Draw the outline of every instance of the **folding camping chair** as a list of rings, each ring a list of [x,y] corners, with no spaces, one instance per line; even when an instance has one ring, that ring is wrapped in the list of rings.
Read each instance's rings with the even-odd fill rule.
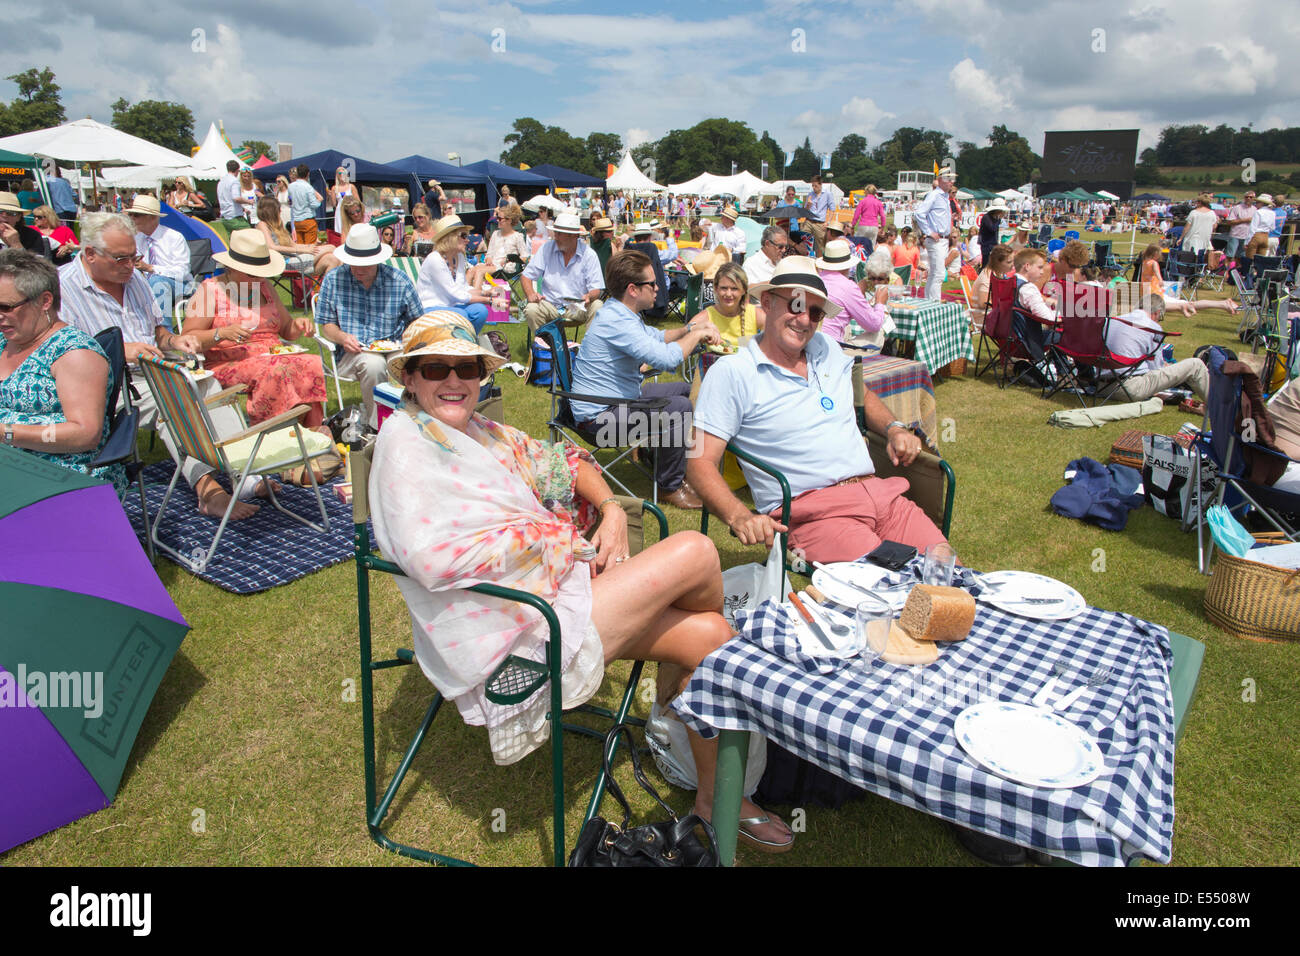
[[[230,501],[210,546],[201,560],[177,551],[162,541],[158,531],[182,471],[177,466],[149,532],[155,546],[197,572],[202,572],[215,554],[236,502],[245,477],[277,473],[296,466],[306,466],[334,449],[330,438],[300,425],[309,408],[303,404],[250,427],[238,406],[238,395],[247,389],[242,384],[226,389],[203,402],[186,370],[175,364],[142,354],[138,362],[153,395],[161,419],[166,422],[184,456],[194,458],[227,475],[231,481]],[[322,519],[320,525],[282,506],[269,481],[266,485],[267,499],[276,510],[320,532],[329,532],[329,517],[312,467],[306,468]],[[234,435],[220,437],[214,428],[207,409],[229,404],[234,406],[244,427]]]
[[[414,651],[400,647],[391,658],[376,660],[373,653],[370,590],[371,571],[400,576],[404,573],[398,565],[373,554],[367,523],[370,515],[368,481],[374,447],[373,443],[350,454],[353,486],[354,556],[357,572],[357,606],[359,630],[366,825],[371,838],[378,846],[403,856],[433,864],[467,866],[467,861],[402,843],[389,836],[385,824],[398,793],[445,699],[435,689],[424,715],[380,797],[375,730],[374,673],[415,663]],[[558,619],[549,604],[534,594],[489,583],[479,583],[466,590],[531,607],[543,616],[549,631],[544,663],[509,654],[488,679],[485,695],[492,703],[506,705],[521,703],[546,687],[550,700],[550,721],[561,724],[562,730],[603,739],[605,732],[578,724],[562,723],[555,715],[582,712],[612,724],[644,722],[629,715],[644,663],[634,661],[616,712],[587,703],[569,711],[562,711],[561,686],[560,633]],[[563,733],[551,733],[552,845],[554,866],[563,866],[566,859]],[[620,499],[620,504],[637,520],[629,523],[629,544],[633,555],[643,549],[642,513],[656,519],[660,541],[669,535],[666,517],[657,507],[639,499]],[[607,781],[603,769],[598,774],[584,823],[598,813]],[[611,764],[620,742],[616,739],[608,756]]]
[[[989,299],[985,314],[982,333],[976,357],[976,379],[996,366],[995,378],[1000,388],[1005,387],[1006,367],[1015,355],[1018,343],[1012,328],[1012,310],[1015,298],[1016,286],[1014,276],[1002,277],[992,276],[989,285]],[[988,358],[981,366],[981,357],[985,354]]]
[[[1293,460],[1259,440],[1271,440],[1273,427],[1258,379],[1244,364],[1232,361],[1223,349],[1216,347],[1209,351],[1210,390],[1204,422],[1209,425],[1208,440],[1201,445],[1217,468],[1217,486],[1212,496],[1214,504],[1225,505],[1239,516],[1251,508],[1289,541],[1300,541],[1300,529],[1293,525],[1293,516],[1300,513],[1300,494],[1277,490],[1270,485]],[[1214,545],[1212,536],[1207,546],[1203,545],[1206,503],[1202,498],[1199,458],[1194,487],[1198,501],[1198,567],[1203,574],[1209,574]]]
[[[902,285],[906,286],[910,284],[912,269],[911,264],[895,267],[893,271],[901,280]]]
[[[1082,407],[1086,407],[1085,392],[1079,385],[1085,368],[1094,371],[1110,367],[1110,354],[1104,335],[1108,317],[1113,314],[1115,297],[1112,290],[1067,281],[1063,287],[1059,326],[1060,338],[1048,347],[1058,368],[1068,368],[1075,383],[1074,392]],[[1058,378],[1048,393],[1047,398],[1065,387],[1066,378]],[[1115,391],[1113,387],[1107,395],[1098,399],[1094,404],[1101,404]]]
[[[1203,261],[1197,253],[1172,249],[1167,258],[1165,279],[1178,283],[1183,293],[1182,297],[1192,301],[1198,285],[1204,276],[1205,266]]]
[[[106,403],[106,414],[110,429],[108,440],[89,467],[96,468],[119,463],[123,464],[129,484],[136,484],[139,494],[145,532],[145,547],[151,562],[156,561],[156,553],[148,529],[149,523],[145,484],[143,478],[143,464],[139,458],[137,440],[139,424],[139,412],[132,403],[134,390],[128,365],[125,360],[123,332],[119,326],[110,326],[93,336],[108,357],[111,380],[111,390]],[[118,407],[119,397],[123,405]]]
[[[1258,290],[1248,287],[1238,269],[1232,268],[1229,274],[1238,295],[1241,315],[1237,332],[1238,340],[1246,344],[1251,341],[1250,336],[1260,323],[1259,300],[1259,294]]]
[[[1257,255],[1251,261],[1250,269],[1247,278],[1252,288],[1258,289],[1260,281],[1266,273],[1279,270],[1283,271],[1284,277],[1288,273],[1282,256],[1273,256]]]
[[[334,383],[337,403],[339,410],[343,408],[341,385],[343,381],[356,381],[355,376],[339,372],[336,351],[334,344],[322,335],[319,321],[316,317],[316,310],[319,294],[312,294],[310,302],[310,308],[315,328],[313,339],[318,348],[324,373]],[[325,407],[325,412],[329,412],[328,398]]]
[[[1053,229],[1050,224],[1041,224],[1037,235],[1029,237],[1029,244],[1031,248],[1041,248],[1045,246],[1051,238]]]
[[[657,484],[654,479],[654,465],[657,458],[657,431],[648,427],[644,439],[630,444],[600,445],[580,427],[573,415],[570,402],[574,400],[607,406],[621,406],[646,416],[646,421],[653,425],[653,414],[662,410],[669,403],[663,398],[644,399],[586,395],[572,392],[571,356],[562,321],[551,321],[537,330],[536,337],[542,339],[552,351],[552,372],[550,380],[551,411],[548,420],[552,441],[576,445],[580,441],[597,450],[615,450],[616,454],[600,463],[606,480],[629,496],[639,498],[610,472],[613,466],[626,460],[649,478],[652,490],[651,499],[657,505]],[[651,466],[648,470],[633,459],[633,451],[643,448],[650,449]]]

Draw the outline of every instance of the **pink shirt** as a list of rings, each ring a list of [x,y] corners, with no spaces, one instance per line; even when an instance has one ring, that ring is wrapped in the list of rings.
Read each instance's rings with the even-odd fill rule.
[[[854,320],[866,333],[874,333],[880,329],[887,315],[887,309],[867,300],[857,283],[844,271],[833,271],[828,270],[818,272],[827,288],[827,298],[842,308],[837,316],[824,319],[820,330],[836,341],[842,342],[850,319]]]
[[[869,227],[874,226],[885,227],[885,208],[883,203],[877,196],[868,195],[857,204],[851,225],[855,227],[860,225]]]

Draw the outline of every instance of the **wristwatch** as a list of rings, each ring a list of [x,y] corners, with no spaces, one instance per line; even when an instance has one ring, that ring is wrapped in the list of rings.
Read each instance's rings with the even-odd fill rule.
[[[889,431],[896,427],[911,431],[906,424],[898,420],[893,420],[886,425],[883,433],[887,435]]]
[[[5,445],[13,446],[14,442],[14,438],[13,425],[7,422],[4,426],[3,439]]]

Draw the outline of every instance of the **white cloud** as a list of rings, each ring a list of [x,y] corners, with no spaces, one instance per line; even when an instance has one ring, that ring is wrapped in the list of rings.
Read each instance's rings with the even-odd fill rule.
[[[878,133],[880,125],[887,120],[895,118],[896,114],[886,111],[877,105],[874,100],[868,97],[858,97],[854,96],[841,107],[842,123],[846,124],[845,132],[855,132],[868,137]]]
[[[998,113],[1014,108],[1014,101],[1008,81],[997,79],[989,72],[977,66],[971,58],[967,57],[956,64],[948,74],[949,85],[956,98],[971,110],[987,113]]]
[[[622,138],[625,147],[631,149],[650,141],[652,138],[649,131],[643,128],[635,127],[628,129]]]

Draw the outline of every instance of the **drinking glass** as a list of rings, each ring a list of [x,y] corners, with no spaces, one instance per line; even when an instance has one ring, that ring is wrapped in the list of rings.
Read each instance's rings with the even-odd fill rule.
[[[922,574],[923,583],[934,585],[948,586],[952,584],[957,557],[954,549],[947,542],[938,542],[927,546],[925,553]]]
[[[894,619],[894,612],[887,602],[874,599],[867,599],[856,605],[855,618],[855,638],[859,659],[864,663],[869,663],[881,656],[887,647],[889,632]]]

